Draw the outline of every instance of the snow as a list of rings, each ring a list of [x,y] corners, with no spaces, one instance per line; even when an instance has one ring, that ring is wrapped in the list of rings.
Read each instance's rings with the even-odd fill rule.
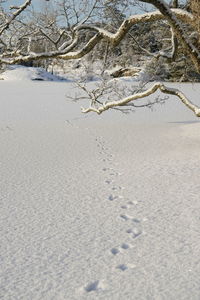
[[[62,81],[67,79],[57,76],[45,71],[43,68],[30,67],[26,67],[21,65],[11,65],[7,70],[2,73],[1,72],[0,78],[4,80],[15,81],[28,81],[32,80],[43,81]]]
[[[200,247],[199,239],[200,217],[199,193],[200,189],[200,124],[197,118],[174,97],[164,105],[159,106],[153,111],[141,109],[131,115],[123,115],[119,112],[109,111],[99,116],[95,114],[81,115],[80,110],[81,103],[74,103],[66,97],[78,91],[71,82],[5,81],[0,82],[1,88],[0,109],[0,183],[0,234],[1,238],[0,249],[0,297],[5,300],[50,299],[58,300],[101,299],[107,300],[136,299],[199,299]],[[198,104],[200,84],[171,84],[172,87],[180,88]]]

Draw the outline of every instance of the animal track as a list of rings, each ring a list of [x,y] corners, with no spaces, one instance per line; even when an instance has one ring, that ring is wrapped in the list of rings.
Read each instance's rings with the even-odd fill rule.
[[[121,176],[122,174],[123,173],[115,172],[115,171],[109,174],[111,176]],[[111,168],[110,170],[112,170]]]
[[[114,186],[113,185],[112,190],[116,191],[117,190],[124,190],[126,188],[119,186]]]
[[[122,205],[121,208],[124,209],[128,209],[128,206],[126,205]]]
[[[99,153],[101,156],[101,161],[103,162],[102,171],[105,172],[105,177],[104,182],[107,186],[110,193],[107,194],[107,200],[112,201],[118,199],[120,203],[120,199],[124,199],[125,197],[122,191],[125,187],[118,185],[119,176],[123,175],[123,173],[118,172],[118,168],[113,160],[113,156],[110,152],[109,154],[109,150],[106,146],[106,144],[103,140],[103,138],[96,139]],[[130,215],[123,213],[119,215],[120,219],[127,222],[128,226],[131,226],[126,231],[129,235],[131,239],[135,239],[140,236],[143,232],[142,231],[141,220],[136,217],[132,216],[133,212],[130,211]],[[118,260],[118,256],[122,257],[123,252],[127,251],[128,255],[130,248],[135,247],[130,243],[124,242],[116,247],[114,247],[109,250],[110,255],[112,255],[114,260]],[[133,201],[128,198],[124,204],[119,203],[121,209],[126,210],[120,212],[128,212],[128,210],[133,211],[134,207],[139,202],[135,200]],[[86,292],[92,292],[97,291],[101,288],[100,281],[98,280],[90,283],[84,288]],[[135,265],[123,263],[117,264],[115,268],[123,272],[131,268],[135,268]],[[118,203],[117,201],[113,203]],[[118,195],[121,193],[122,195]]]
[[[136,228],[130,229],[132,228],[127,229],[126,232],[127,233],[132,235],[132,239],[133,237],[134,239],[141,235],[142,234],[142,230],[135,227]]]
[[[105,172],[106,171],[111,171],[115,172],[113,169],[114,168],[104,168],[101,170]],[[113,174],[115,175],[114,172]],[[116,174],[117,174],[118,173],[116,173]]]
[[[111,202],[112,201],[116,199],[120,199],[124,197],[120,195],[116,195],[110,194],[108,198]]]
[[[129,207],[129,205],[125,204],[126,205],[121,205],[121,208],[124,209],[128,209]]]
[[[140,223],[140,220],[136,218],[134,218],[131,220],[135,223]]]
[[[140,223],[140,220],[131,216],[124,214],[120,214],[120,217],[126,221],[130,220],[134,223]],[[125,209],[128,208],[126,205],[122,205],[121,208]]]
[[[109,184],[113,181],[110,180],[106,180],[105,183]]]
[[[130,248],[129,244],[123,243],[121,246],[122,249],[126,250]]]
[[[115,196],[111,194],[108,198],[111,202],[112,201],[118,198],[118,196]]]
[[[130,268],[131,269],[135,268],[136,266],[132,264],[119,264],[116,268],[122,271],[124,271]]]
[[[84,290],[89,293],[91,292],[100,291],[98,290],[103,290],[103,286],[102,282],[101,282],[98,280],[95,281],[90,283],[84,287]]]
[[[130,248],[131,246],[130,245],[126,243],[122,243],[120,246],[121,250],[126,250]],[[121,252],[120,249],[119,250],[116,246],[115,248],[113,248],[110,250],[113,255],[116,255],[120,253]]]
[[[98,280],[92,283],[89,283],[85,288],[86,291],[89,292],[97,290],[98,288],[99,281]]]
[[[135,238],[142,234],[142,231],[140,229],[136,228],[134,228],[132,232],[133,232],[133,233],[132,237]]]
[[[129,207],[137,204],[137,201],[132,202],[134,201],[128,201],[127,204],[121,205],[122,210],[123,209],[126,209],[131,208]],[[123,187],[123,189],[124,189],[124,188]]]
[[[140,221],[138,219],[134,218],[131,216],[124,214],[120,214],[120,217],[125,220],[127,220],[125,221],[131,220],[135,223],[140,223]],[[126,208],[124,205],[123,208]]]
[[[138,201],[134,200],[136,201],[128,201],[128,205],[137,205],[138,203]]]
[[[117,270],[118,269],[122,271],[124,271],[128,269],[128,266],[125,264],[120,264],[117,266]]]
[[[119,253],[120,251],[116,248],[112,248],[111,251],[112,254],[115,255]]]
[[[121,214],[120,217],[124,220],[126,221],[130,219],[129,218],[127,215],[123,214]]]

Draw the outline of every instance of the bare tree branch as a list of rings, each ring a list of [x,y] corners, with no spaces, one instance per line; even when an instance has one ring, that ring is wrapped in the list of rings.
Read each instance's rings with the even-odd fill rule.
[[[197,47],[194,46],[188,38],[184,30],[182,25],[174,12],[174,9],[170,9],[169,5],[165,2],[160,0],[139,0],[142,2],[149,3],[155,6],[163,15],[169,23],[177,37],[180,41],[184,47],[187,53],[190,57],[193,62],[195,67],[198,72],[200,72],[200,52]],[[185,20],[184,23],[186,23]]]
[[[3,32],[9,28],[11,24],[16,18],[17,17],[31,4],[32,0],[26,0],[24,4],[20,6],[15,8],[16,9],[17,9],[8,20],[3,26],[0,30],[0,37],[3,33]]]
[[[60,46],[58,50],[40,53],[29,53],[21,55],[17,55],[17,52],[15,57],[4,59],[0,55],[0,63],[11,64],[19,63],[23,61],[26,62],[39,59],[52,58],[58,58],[67,60],[72,59],[76,59],[80,58],[84,56],[92,50],[100,41],[100,40],[104,39],[113,44],[113,46],[117,46],[127,33],[134,24],[149,22],[166,19],[159,11],[155,11],[157,12],[142,14],[144,15],[136,15],[132,16],[125,20],[119,28],[116,33],[112,33],[104,29],[95,26],[83,24],[74,28],[74,35],[75,37],[70,45],[67,43],[63,43],[64,46]],[[82,30],[89,30],[97,33],[87,42],[87,43],[82,49],[70,52],[78,43],[79,32]],[[186,21],[190,24],[193,24],[193,15],[182,10],[178,9],[173,9],[174,13],[177,17],[179,19]],[[66,45],[69,45],[67,48]]]
[[[95,112],[98,114],[100,114],[105,111],[109,109],[114,107],[125,106],[131,102],[139,99],[144,98],[153,94],[159,89],[162,93],[176,96],[191,110],[192,110],[197,117],[200,117],[200,107],[199,107],[191,102],[182,92],[177,89],[169,88],[165,86],[166,85],[159,83],[155,83],[152,87],[145,91],[130,96],[118,101],[105,102],[102,106],[100,106],[97,108],[92,106],[86,109],[82,108],[82,112],[85,113],[91,112]]]

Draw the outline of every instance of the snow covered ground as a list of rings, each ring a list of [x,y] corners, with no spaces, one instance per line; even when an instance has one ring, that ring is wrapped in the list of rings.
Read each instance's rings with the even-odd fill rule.
[[[29,80],[36,81],[61,81],[65,80],[66,81],[67,80],[59,76],[57,76],[45,71],[43,68],[30,67],[26,67],[21,65],[12,65],[7,67],[7,70],[0,74],[0,79],[2,80],[15,81],[31,81]]]
[[[0,118],[0,216],[0,298],[6,300],[48,299],[59,300],[99,299],[108,300],[143,299],[147,300],[200,299],[199,281],[200,267],[200,122],[183,105],[173,98],[165,105],[157,107],[155,111],[141,109],[137,112],[129,115],[123,115],[119,112],[111,111],[99,116],[92,114],[83,116],[80,112],[80,103],[72,103],[66,96],[73,93],[75,89],[72,83],[60,82],[29,82],[1,81]],[[199,100],[200,84],[187,84],[178,86],[198,104]]]

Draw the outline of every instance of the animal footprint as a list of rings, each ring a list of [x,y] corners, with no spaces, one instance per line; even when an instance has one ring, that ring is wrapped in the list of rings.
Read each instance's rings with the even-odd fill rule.
[[[122,205],[121,208],[124,209],[128,209],[128,206],[126,205]]]
[[[111,190],[122,190],[126,188],[119,186],[115,186],[111,188],[113,189]]]
[[[121,206],[122,209],[126,209],[131,208],[129,207],[135,204],[135,203],[131,201],[128,201],[130,202],[126,202],[128,203]]]
[[[130,268],[132,269],[136,267],[135,265],[131,264],[119,264],[116,268],[122,271],[124,271]]]
[[[128,205],[137,205],[138,203],[138,201],[134,200],[136,201],[128,201]]]
[[[129,244],[125,243],[122,243],[121,248],[125,250],[126,250],[130,248]]]
[[[106,180],[105,183],[109,184],[113,181],[110,180]]]
[[[126,221],[130,219],[129,218],[127,215],[123,214],[121,214],[120,217],[124,220]]]
[[[115,196],[111,194],[108,198],[111,202],[112,201],[116,199],[121,199],[124,197],[120,195],[117,195]]]
[[[128,266],[124,264],[120,264],[117,266],[117,270],[118,269],[122,271],[124,271],[128,269]]]
[[[136,218],[134,218],[131,220],[135,223],[140,223],[140,220]]]
[[[129,234],[132,234],[132,236],[134,239],[141,235],[142,234],[142,230],[137,228],[133,228],[133,229],[130,228],[125,231]]]
[[[128,201],[128,205],[133,205],[133,201]]]
[[[111,194],[108,198],[111,202],[112,201],[118,198],[118,196],[115,196]]]
[[[131,216],[125,214],[121,214],[120,217],[125,220],[127,221],[128,220],[132,220],[134,224],[135,223],[140,223],[140,220],[136,218],[134,218]],[[127,206],[123,205],[120,207],[124,209],[129,208]]]
[[[92,292],[96,291],[103,290],[103,284],[98,280],[93,282],[92,282],[87,285],[84,289],[85,291],[89,293]]]
[[[136,228],[135,227],[132,231],[133,234],[132,237],[135,238],[141,235],[142,233],[142,231],[140,229]]]
[[[131,216],[124,214],[120,214],[120,217],[126,221],[131,220],[135,219]]]
[[[126,243],[122,243],[120,247],[122,250],[126,250],[130,248],[130,245]],[[120,253],[120,250],[117,248],[113,248],[110,250],[113,255],[118,255],[116,254]]]
[[[121,176],[123,174],[118,172],[117,172],[112,169],[109,170],[115,171],[109,174],[111,176]]]
[[[112,248],[111,251],[112,254],[115,255],[119,253],[120,251],[116,248]]]

